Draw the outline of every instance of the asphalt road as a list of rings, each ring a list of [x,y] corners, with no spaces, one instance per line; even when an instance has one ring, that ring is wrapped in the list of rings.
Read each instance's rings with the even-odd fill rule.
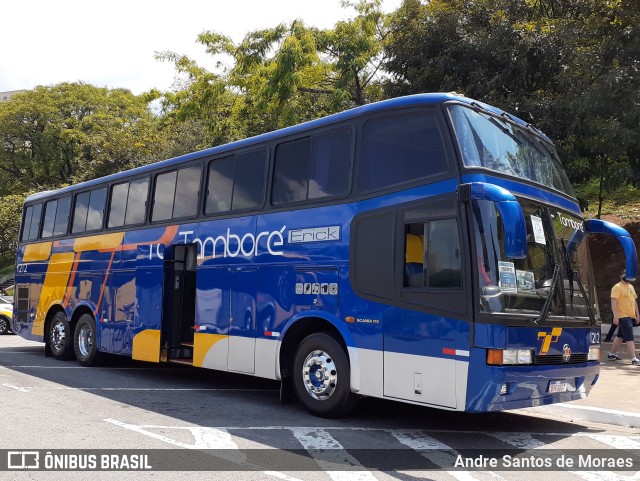
[[[444,451],[428,462],[441,470],[420,471],[399,469],[387,471],[323,471],[322,467],[365,464],[373,453],[409,454],[423,460],[424,451],[442,449],[469,455],[473,459],[488,450],[579,449],[585,452],[606,453],[603,449],[616,449],[615,453],[640,452],[640,431],[622,427],[562,421],[514,412],[479,414],[454,413],[381,400],[364,399],[350,418],[328,420],[312,417],[297,403],[280,405],[278,383],[244,376],[171,365],[160,366],[113,357],[105,367],[83,368],[73,361],[63,362],[43,357],[43,345],[26,341],[16,336],[0,336],[0,449],[17,450],[87,449],[102,450],[152,449],[163,455],[163,466],[189,462],[188,454],[199,449],[217,449],[219,466],[236,466],[234,471],[146,472],[0,472],[0,479],[120,480],[135,479],[241,479],[339,481],[454,479],[461,481],[538,479],[550,474],[523,470],[507,471],[492,468],[457,470],[450,469],[452,453]],[[302,450],[317,453],[306,471],[285,464],[273,466],[253,458],[245,453],[278,453],[282,450]],[[622,471],[608,468],[589,471],[557,471],[552,474],[555,480],[620,481],[640,478],[633,470]]]

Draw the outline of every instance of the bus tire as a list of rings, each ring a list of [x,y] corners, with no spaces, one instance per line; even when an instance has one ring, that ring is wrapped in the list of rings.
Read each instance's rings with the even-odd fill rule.
[[[68,360],[74,358],[73,335],[73,331],[67,317],[64,312],[58,311],[53,317],[49,325],[49,333],[48,340],[52,355],[59,360]]]
[[[7,317],[3,316],[0,316],[0,335],[2,335],[10,333],[10,321]]]
[[[350,366],[347,354],[340,344],[330,335],[326,333],[314,333],[303,339],[296,350],[293,368],[293,384],[296,395],[309,412],[320,417],[338,417],[346,414],[355,407],[359,397],[350,391]]]
[[[83,314],[77,322],[74,335],[74,350],[77,361],[83,366],[89,367],[99,365],[103,357],[102,353],[98,351],[97,344],[97,332],[95,320],[91,314]]]

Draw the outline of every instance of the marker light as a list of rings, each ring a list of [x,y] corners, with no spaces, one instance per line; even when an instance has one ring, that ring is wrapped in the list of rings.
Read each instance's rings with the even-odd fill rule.
[[[527,365],[532,364],[533,357],[531,349],[487,349],[487,364],[492,365]]]
[[[600,359],[600,346],[590,346],[588,354],[588,361],[599,361]]]

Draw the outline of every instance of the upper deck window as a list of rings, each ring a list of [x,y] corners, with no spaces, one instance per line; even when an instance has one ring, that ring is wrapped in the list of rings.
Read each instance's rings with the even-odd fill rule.
[[[272,193],[272,203],[276,205],[342,195],[348,191],[351,154],[352,132],[350,128],[344,128],[335,131],[319,134],[278,145],[276,149],[274,183]]]
[[[60,199],[47,202],[45,208],[45,217],[41,237],[44,238],[66,234],[71,202],[71,197],[67,196]]]
[[[72,228],[72,234],[99,230],[102,226],[106,196],[106,188],[102,188],[91,191],[81,193],[76,196]]]
[[[35,240],[38,238],[42,208],[42,203],[27,207],[25,211],[21,239],[23,241]]]
[[[205,213],[212,214],[259,208],[263,204],[267,154],[267,150],[262,149],[250,152],[213,160],[209,166],[209,172]]]
[[[575,197],[575,194],[563,168],[553,145],[526,129],[500,118],[459,105],[449,106],[457,141],[465,167],[476,167],[488,169],[511,176],[526,179]]]
[[[160,221],[181,218],[191,217],[197,215],[200,186],[201,169],[200,166],[195,166],[157,175],[153,203],[152,221]]]
[[[133,225],[143,223],[145,219],[149,182],[149,178],[143,178],[131,182],[127,182],[113,186],[111,195],[108,225],[109,228],[118,227],[125,225]]]
[[[361,154],[361,163],[359,179],[359,189],[363,192],[369,192],[400,184],[412,182],[420,179],[447,172],[449,168],[441,135],[434,111],[412,112],[369,120],[364,127]]]

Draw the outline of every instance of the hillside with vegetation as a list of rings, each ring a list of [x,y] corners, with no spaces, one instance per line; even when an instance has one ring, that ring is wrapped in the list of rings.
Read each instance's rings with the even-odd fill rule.
[[[454,91],[507,110],[544,131],[556,144],[562,160],[584,206],[588,205],[587,216],[607,218],[636,230],[638,219],[637,187],[640,183],[640,2],[633,0],[404,0],[396,12],[382,13],[378,0],[344,1],[351,18],[326,29],[316,28],[304,18],[249,33],[238,43],[220,31],[204,31],[194,38],[215,60],[216,69],[207,70],[179,52],[159,52],[157,60],[175,65],[176,80],[172,89],[135,95],[125,88],[109,89],[82,83],[62,83],[19,93],[0,106],[0,257],[10,256],[17,236],[20,206],[26,194],[68,185],[196,150],[267,132],[386,98],[422,92]],[[608,244],[593,244],[592,252],[613,266],[620,261]],[[597,268],[600,292],[608,291],[610,279],[601,280],[602,269]]]

